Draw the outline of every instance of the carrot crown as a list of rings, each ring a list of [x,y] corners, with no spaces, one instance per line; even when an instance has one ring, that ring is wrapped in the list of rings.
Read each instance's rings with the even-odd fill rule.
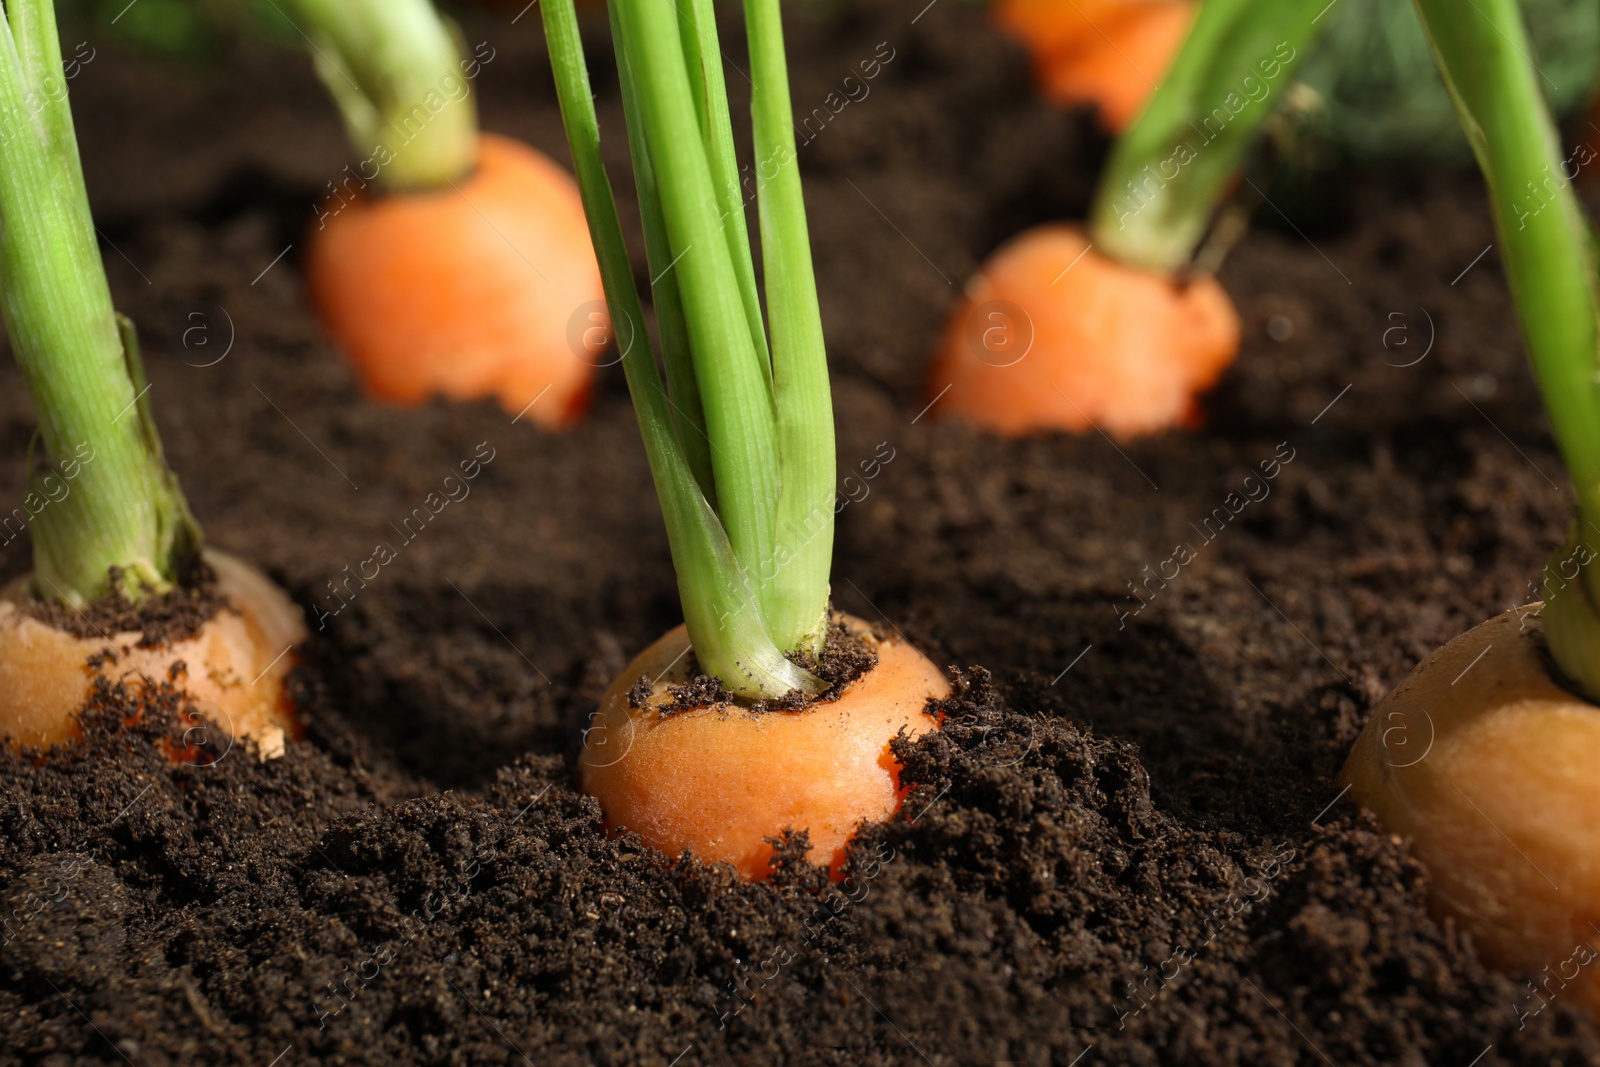
[[[701,667],[739,695],[754,699],[822,689],[821,682],[785,654],[820,655],[825,639],[836,486],[833,423],[825,351],[795,149],[778,1],[746,0],[754,154],[768,320],[763,322],[711,0],[612,0],[611,21],[666,381],[658,371],[599,146],[599,131],[572,0],[544,0],[541,6],[560,103],[624,366],[669,535],[686,624]]]
[[[38,417],[45,464],[33,467],[30,447],[30,489],[21,506],[0,517],[7,541],[31,526],[36,592],[77,606],[108,592],[111,568],[122,571],[124,590],[132,599],[170,587],[181,558],[199,548],[200,532],[166,463],[155,427],[132,323],[115,313],[97,245],[73,127],[53,6],[50,0],[6,0],[0,30],[0,312]]]
[[[1117,140],[1099,183],[1089,218],[1092,241],[1105,252],[1125,263],[1171,273],[1187,266],[1205,237],[1218,206],[1226,199],[1261,127],[1288,94],[1296,69],[1315,33],[1319,5],[1302,0],[1205,0],[1183,45],[1158,88],[1132,126]]]
[[[353,148],[363,156],[363,177],[392,190],[424,190],[444,186],[470,172],[475,161],[477,137],[476,109],[470,91],[470,64],[462,60],[457,41],[429,0],[293,0],[316,72],[341,111]]]
[[[1452,0],[1416,0],[1432,49],[1486,180],[1502,258],[1539,388],[1560,451],[1576,486],[1577,516],[1567,544],[1550,559],[1545,578],[1544,631],[1556,665],[1592,699],[1600,699],[1600,568],[1590,565],[1600,553],[1600,286],[1593,235],[1575,195],[1536,68],[1516,0],[1475,0],[1471,17],[1463,16]]]

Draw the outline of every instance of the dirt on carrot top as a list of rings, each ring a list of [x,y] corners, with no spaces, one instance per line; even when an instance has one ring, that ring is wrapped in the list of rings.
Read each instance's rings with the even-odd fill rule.
[[[25,600],[21,602],[22,610],[31,617],[79,637],[90,638],[133,632],[140,632],[139,647],[150,647],[194,637],[219,610],[226,610],[227,600],[216,590],[216,575],[209,565],[197,555],[185,564],[174,588],[136,604],[127,597],[120,574],[112,572],[112,592],[78,609],[56,600]]]
[[[168,451],[212,543],[256,561],[306,608],[313,636],[294,678],[307,736],[264,765],[240,752],[175,766],[163,742],[192,709],[170,688],[97,692],[81,746],[49,754],[0,752],[0,1064],[940,1064],[1582,1063],[1600,1059],[1600,1034],[1559,992],[1484,969],[1466,938],[1428,917],[1424,869],[1340,798],[1337,770],[1377,699],[1431,649],[1530,594],[1545,556],[1564,536],[1569,504],[1521,349],[1476,176],[1346,176],[1327,216],[1274,230],[1265,216],[1220,274],[1244,324],[1241,356],[1206,402],[1208,429],[1115,446],[1098,434],[1002,440],[920,414],[924,370],[964,279],[1009,234],[1049,219],[1081,217],[1103,149],[1087,120],[1038,102],[1021,55],[970,6],[870,3],[789,17],[794,99],[816,133],[800,150],[835,383],[841,480],[834,602],[959,669],[941,730],[895,748],[909,792],[899,818],[861,832],[845,883],[792,858],[764,885],[605,836],[599,805],[574,790],[573,747],[586,715],[632,656],[681,620],[666,541],[621,374],[603,370],[591,419],[566,435],[546,435],[490,405],[370,406],[305,307],[298,245],[318,194],[349,160],[341,131],[299,54],[245,53],[213,72],[175,71],[105,45],[73,83],[73,102],[117,303],[139,323]],[[561,134],[536,19],[463,11],[463,33],[506,57],[483,72],[483,124],[560,155]],[[2,361],[0,444],[20,458],[34,427],[10,360]],[[485,442],[495,453],[446,508],[425,503]],[[0,547],[0,578],[29,569],[26,537]],[[23,495],[21,461],[0,467],[0,498]],[[601,96],[602,128],[621,130],[619,101]],[[871,90],[831,110],[845,77]],[[612,138],[613,177],[626,189],[624,144]],[[723,44],[739,64],[742,34],[728,25]]]
[[[790,657],[827,683],[827,688],[815,696],[797,690],[780,698],[740,705],[757,714],[773,711],[802,711],[814,705],[837,699],[850,684],[877,665],[878,655],[867,637],[858,636],[842,623],[836,622],[831,625],[821,658],[796,653]],[[659,684],[665,688],[668,699],[657,698],[655,709],[663,717],[679,712],[720,704],[729,704],[738,700],[717,678],[703,674],[691,647],[681,666],[660,678],[641,675],[627,694],[629,706],[641,709],[649,704],[653,689]],[[666,685],[666,681],[677,675],[688,678],[684,684]],[[882,634],[872,634],[872,638],[882,640]]]

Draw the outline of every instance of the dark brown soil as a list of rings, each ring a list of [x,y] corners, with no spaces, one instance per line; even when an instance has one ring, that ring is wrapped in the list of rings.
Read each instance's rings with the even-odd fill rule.
[[[862,489],[841,513],[834,587],[838,607],[895,628],[962,673],[943,731],[905,748],[906,816],[864,833],[845,884],[792,861],[764,886],[605,837],[597,805],[574,791],[570,743],[585,714],[632,654],[679,620],[667,549],[620,374],[606,370],[591,419],[568,436],[544,436],[489,405],[398,410],[365,403],[305,310],[297,259],[314,196],[349,161],[336,120],[299,55],[239,54],[217,69],[175,69],[102,46],[72,87],[117,302],[138,321],[167,449],[213,542],[265,565],[321,622],[297,679],[309,708],[307,740],[265,766],[238,750],[208,766],[172,765],[161,746],[182,701],[158,691],[142,725],[122,726],[125,694],[105,691],[87,715],[84,747],[48,756],[0,756],[0,1064],[998,1064],[1573,1064],[1600,1060],[1596,1028],[1557,1000],[1526,1018],[1527,988],[1483,968],[1466,937],[1425,914],[1426,876],[1402,846],[1341,803],[1335,772],[1376,699],[1432,647],[1521,600],[1566,525],[1568,497],[1520,349],[1478,181],[1470,175],[1352,176],[1335,184],[1316,228],[1266,207],[1222,274],[1247,327],[1242,357],[1210,401],[1209,429],[1116,447],[1100,435],[1005,442],[920,414],[920,370],[962,281],[1001,239],[1031,222],[1081,215],[1103,149],[1084,120],[1034,103],[1019,58],[967,3],[875,2],[793,15],[794,99],[805,112],[876,55],[879,74],[802,149],[837,398],[841,467]],[[485,123],[565,158],[535,13],[512,25],[515,10],[465,15],[465,34],[498,50],[479,81]],[[346,604],[330,590],[459,460],[492,453],[475,484]],[[0,496],[19,496],[32,417],[8,362],[0,404]],[[603,59],[595,72],[611,154],[623,161],[617,100]],[[1279,463],[1266,497],[1230,511],[1223,503],[1267,460]],[[21,540],[0,551],[0,578],[27,569]],[[1198,557],[1172,579],[1158,573],[1182,543]]]

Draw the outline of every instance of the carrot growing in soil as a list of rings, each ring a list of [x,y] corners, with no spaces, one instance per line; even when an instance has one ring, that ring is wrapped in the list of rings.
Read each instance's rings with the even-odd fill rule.
[[[1098,428],[1124,439],[1198,421],[1197,396],[1215,382],[1237,354],[1239,318],[1224,290],[1195,258],[1258,132],[1285,91],[1314,31],[1315,6],[1293,0],[1207,0],[1165,80],[1135,124],[1118,140],[1099,184],[1087,228],[1056,223],[1025,232],[999,249],[972,280],[949,324],[926,383],[938,410],[1006,435]]]
[[[773,839],[784,830],[806,831],[815,857],[837,865],[857,824],[894,813],[900,798],[889,741],[903,730],[913,737],[938,725],[924,706],[949,691],[940,671],[903,639],[877,635],[862,621],[829,612],[829,583],[836,485],[832,413],[825,353],[798,170],[778,0],[745,0],[767,317],[757,288],[711,0],[616,0],[609,9],[666,377],[658,373],[599,145],[599,132],[572,0],[544,0],[541,6],[560,102],[633,400],[669,536],[685,622],[638,656],[609,688],[587,731],[579,765],[582,786],[600,800],[610,825],[630,829],[664,852],[731,862],[748,878],[766,877]],[[855,671],[832,672],[845,659]]]
[[[1390,831],[1408,836],[1431,873],[1433,906],[1467,929],[1487,961],[1516,972],[1540,975],[1540,987],[1515,1008],[1519,1015],[1536,1014],[1553,996],[1600,1013],[1600,969],[1563,966],[1583,952],[1591,962],[1600,939],[1600,838],[1593,815],[1600,800],[1600,612],[1600,384],[1600,283],[1592,234],[1571,187],[1515,0],[1474,0],[1475,11],[1465,16],[1448,0],[1417,0],[1419,12],[1487,183],[1503,261],[1554,436],[1576,487],[1576,516],[1568,538],[1546,563],[1542,602],[1501,614],[1433,652],[1376,708],[1343,769],[1353,798],[1376,813]]]
[[[478,131],[472,83],[494,53],[481,46],[465,57],[429,0],[294,0],[311,40],[314,67],[338,105],[360,161],[337,176],[311,230],[306,273],[314,305],[372,395],[412,405],[438,393],[455,400],[494,396],[511,413],[522,413],[547,428],[564,427],[583,415],[608,335],[600,280],[574,180],[554,162],[521,142]]]
[[[236,737],[252,737],[264,757],[280,752],[294,727],[292,706],[282,683],[294,661],[287,651],[306,634],[300,612],[265,577],[238,559],[202,547],[202,536],[161,450],[132,323],[115,312],[96,242],[66,91],[53,5],[49,0],[7,0],[0,34],[0,312],[39,420],[37,466],[30,447],[30,485],[22,504],[1,518],[9,537],[31,528],[34,570],[0,592],[0,732],[14,743],[44,745],[70,740],[77,731],[75,717],[100,679],[134,685],[174,682]],[[209,571],[225,605],[202,624],[153,638],[151,632],[94,632],[95,609],[112,596],[149,609],[158,600],[217,600],[179,578]]]

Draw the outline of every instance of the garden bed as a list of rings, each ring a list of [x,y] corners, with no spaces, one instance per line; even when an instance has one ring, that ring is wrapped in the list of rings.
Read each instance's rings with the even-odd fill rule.
[[[797,110],[825,109],[800,135],[847,492],[834,568],[837,606],[905,634],[962,678],[941,733],[904,748],[909,816],[862,835],[853,900],[804,863],[759,886],[604,835],[598,806],[574,789],[572,744],[604,687],[630,656],[680,619],[667,546],[621,373],[606,369],[588,422],[550,437],[486,404],[401,410],[366,403],[305,307],[298,257],[315,198],[349,160],[335,116],[299,54],[250,52],[214,69],[179,70],[101,42],[71,88],[116,301],[138,323],[169,454],[212,543],[257,561],[305,606],[315,634],[295,679],[307,707],[307,738],[267,765],[236,749],[207,766],[173,767],[158,744],[181,709],[153,694],[129,729],[130,692],[107,691],[85,717],[86,744],[42,758],[0,753],[0,912],[14,915],[0,955],[0,1063],[700,1064],[1549,1063],[1600,1058],[1594,1024],[1482,967],[1465,937],[1427,917],[1424,871],[1344,800],[1335,776],[1372,705],[1428,651],[1494,613],[1529,600],[1538,562],[1564,535],[1569,505],[1514,322],[1477,175],[1350,176],[1314,220],[1264,208],[1221,274],[1245,321],[1241,358],[1209,400],[1207,428],[1119,446],[1101,435],[1003,442],[924,413],[923,368],[963,281],[1000,241],[1029,223],[1082,215],[1104,147],[1085,117],[1057,113],[1033,99],[1021,54],[954,0],[791,15],[791,69]],[[567,159],[537,17],[470,16],[463,31],[495,52],[476,84],[484,124]],[[15,368],[5,360],[0,442],[20,457],[34,426]],[[627,171],[614,79],[596,78],[618,187]],[[482,464],[466,496],[429,508],[464,459]],[[28,569],[26,536],[0,546],[0,579]],[[22,497],[21,463],[0,467],[0,499]],[[396,556],[370,576],[375,545]]]

